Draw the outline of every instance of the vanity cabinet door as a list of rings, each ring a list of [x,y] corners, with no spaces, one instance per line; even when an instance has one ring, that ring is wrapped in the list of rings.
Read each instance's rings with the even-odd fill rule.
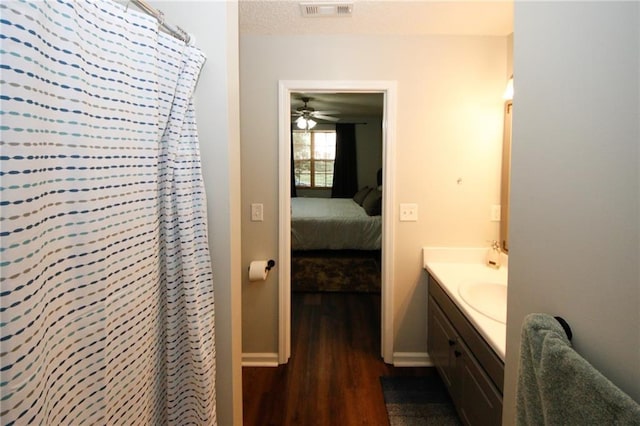
[[[502,417],[502,395],[491,377],[502,377],[503,367],[500,363],[498,371],[494,367],[493,358],[484,356],[493,352],[446,294],[430,276],[428,299],[427,328],[427,342],[429,354],[449,392],[463,424],[474,426],[500,426]],[[484,360],[491,369],[487,370],[479,360]],[[476,349],[481,356],[474,353]]]
[[[498,393],[490,380],[467,347],[462,341],[459,341],[456,346],[455,354],[458,368],[458,396],[460,404],[458,410],[464,424],[473,426],[476,425],[500,425],[502,416],[502,398]]]
[[[433,298],[429,295],[428,300],[428,334],[427,342],[429,355],[433,363],[438,370],[452,398],[457,399],[455,394],[456,384],[456,358],[454,353],[458,338],[452,326]]]

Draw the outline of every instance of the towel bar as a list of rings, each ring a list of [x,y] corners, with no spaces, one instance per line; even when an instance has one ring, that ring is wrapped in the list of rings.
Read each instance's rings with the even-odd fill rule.
[[[555,316],[554,318],[559,322],[566,334],[569,341],[571,341],[572,337],[572,331],[569,325],[566,320],[559,316]]]

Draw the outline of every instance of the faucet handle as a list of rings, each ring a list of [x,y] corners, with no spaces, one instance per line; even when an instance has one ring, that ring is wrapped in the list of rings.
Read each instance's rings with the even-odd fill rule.
[[[493,250],[498,250],[500,249],[500,245],[498,241],[494,239],[495,240],[485,240],[490,244],[490,248],[495,249]]]

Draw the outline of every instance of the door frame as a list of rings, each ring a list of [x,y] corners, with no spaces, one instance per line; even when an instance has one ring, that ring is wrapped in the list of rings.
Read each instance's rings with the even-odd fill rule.
[[[290,140],[291,122],[291,94],[295,92],[336,93],[383,93],[384,97],[382,132],[383,195],[382,204],[381,314],[381,355],[385,363],[393,363],[394,322],[393,313],[394,244],[395,204],[394,199],[396,132],[397,82],[380,80],[371,81],[355,80],[280,80],[278,86],[279,99],[278,104],[279,128],[279,240],[278,244],[279,272],[279,312],[278,363],[283,364],[288,362],[291,352],[291,206],[290,198],[291,178],[291,144]]]

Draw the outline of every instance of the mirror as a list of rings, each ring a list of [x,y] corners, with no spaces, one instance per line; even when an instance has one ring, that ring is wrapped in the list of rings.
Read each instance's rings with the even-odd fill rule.
[[[509,219],[510,185],[511,157],[512,121],[513,104],[511,100],[505,102],[504,111],[504,125],[503,142],[502,159],[501,182],[501,208],[500,231],[500,245],[503,252],[508,253],[509,245],[508,239]]]

